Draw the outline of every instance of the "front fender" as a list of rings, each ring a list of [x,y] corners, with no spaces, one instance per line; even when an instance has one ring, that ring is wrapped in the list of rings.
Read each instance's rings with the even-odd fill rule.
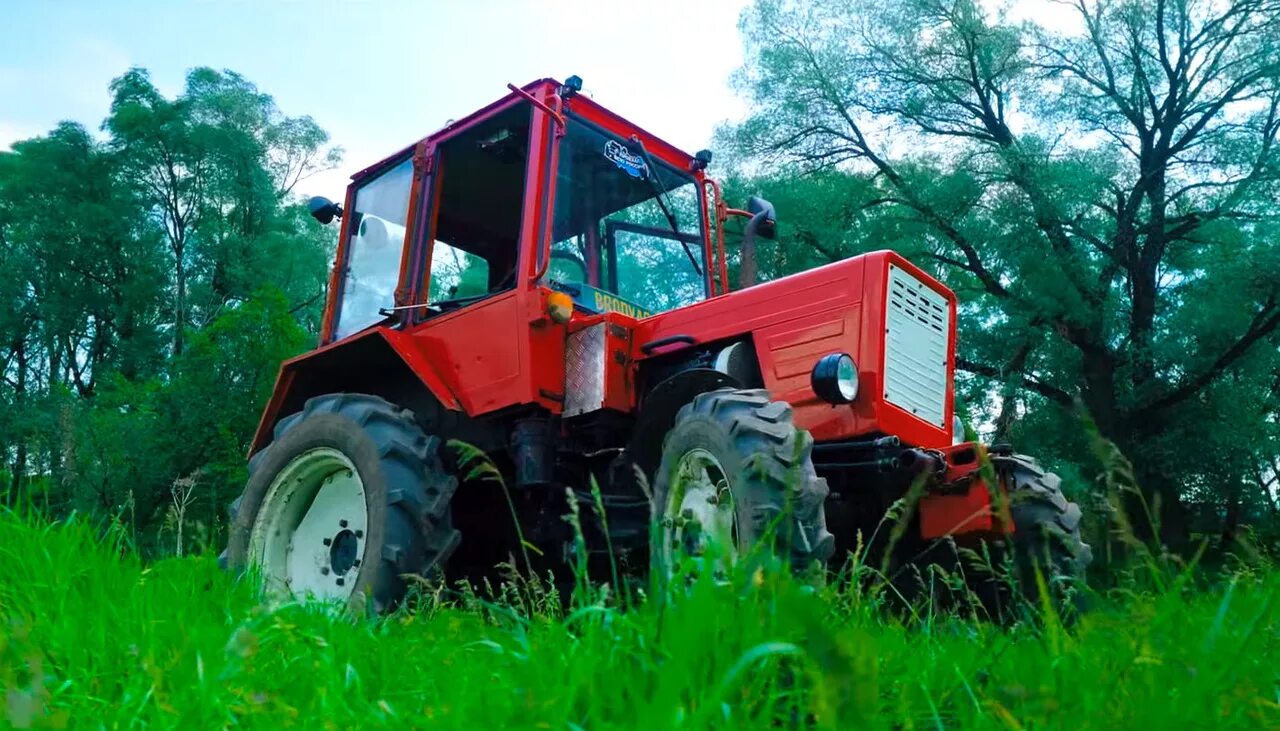
[[[741,385],[729,376],[714,369],[690,368],[678,372],[655,385],[646,395],[641,405],[631,442],[628,448],[636,463],[646,470],[656,469],[661,455],[663,440],[673,424],[680,409],[697,395],[724,387]]]

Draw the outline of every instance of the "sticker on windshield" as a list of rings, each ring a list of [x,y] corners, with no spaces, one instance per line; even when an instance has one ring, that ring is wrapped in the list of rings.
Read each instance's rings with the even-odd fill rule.
[[[608,140],[604,148],[604,156],[633,178],[643,179],[648,177],[648,169],[644,158],[631,152],[627,147],[615,140]]]

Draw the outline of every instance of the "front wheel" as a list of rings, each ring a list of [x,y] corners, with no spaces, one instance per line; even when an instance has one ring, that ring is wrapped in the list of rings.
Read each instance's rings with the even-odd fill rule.
[[[256,565],[268,594],[306,597],[359,605],[368,600],[376,612],[389,611],[405,597],[409,578],[439,571],[461,538],[453,526],[448,506],[458,482],[443,469],[440,440],[422,433],[410,412],[377,397],[354,394],[331,394],[310,399],[301,412],[279,421],[271,444],[251,460],[249,479],[242,497],[236,501],[227,554],[229,568],[240,570]]]
[[[992,455],[991,462],[1007,501],[1014,528],[1013,535],[989,541],[964,537],[933,540],[923,545],[904,540],[892,562],[897,568],[890,574],[895,598],[920,610],[922,601],[931,604],[933,609],[980,611],[985,617],[1002,622],[1013,622],[1040,607],[1045,599],[1060,613],[1071,617],[1082,608],[1084,573],[1092,557],[1091,547],[1081,539],[1081,509],[1063,495],[1060,477],[1042,469],[1034,459],[1024,455]]]
[[[703,567],[721,576],[738,557],[765,542],[770,553],[785,560],[798,572],[821,571],[834,551],[834,539],[827,529],[823,505],[829,490],[824,480],[816,476],[811,460],[812,437],[793,425],[791,407],[784,402],[770,400],[765,390],[722,389],[701,394],[681,409],[664,441],[661,463],[654,480],[653,515],[659,521],[651,547],[651,570],[664,581],[684,558],[709,564]]]
[[[1082,540],[1081,528],[1082,512],[1078,505],[1067,500],[1061,489],[1061,480],[1056,474],[1043,470],[1035,460],[1027,456],[1014,454],[1005,456],[992,456],[992,463],[1009,497],[1009,506],[1015,529],[1011,545],[1018,582],[1026,599],[1034,601],[1039,598],[1039,579],[1044,581],[1052,598],[1059,600],[1072,596],[1083,581],[1085,571],[1092,558],[1092,548]]]

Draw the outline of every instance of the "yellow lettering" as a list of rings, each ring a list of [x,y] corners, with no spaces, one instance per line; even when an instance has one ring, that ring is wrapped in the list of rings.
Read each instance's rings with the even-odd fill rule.
[[[595,307],[598,311],[608,311],[617,312],[636,319],[643,319],[651,316],[650,312],[639,307],[616,296],[598,290],[593,292]]]

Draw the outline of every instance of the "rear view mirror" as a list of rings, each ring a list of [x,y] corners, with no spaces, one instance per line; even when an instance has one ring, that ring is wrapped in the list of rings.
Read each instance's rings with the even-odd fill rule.
[[[309,199],[308,204],[309,211],[311,216],[321,223],[326,225],[332,222],[335,217],[341,218],[343,214],[342,207],[330,200],[322,196],[316,196]]]
[[[741,251],[741,262],[739,274],[739,282],[741,287],[748,287],[756,284],[756,264],[755,241],[757,236],[772,240],[776,238],[776,219],[773,205],[761,197],[751,196],[747,203],[746,212],[751,215],[744,229]]]
[[[751,196],[748,201],[746,209],[752,216],[752,221],[759,221],[754,232],[764,238],[772,240],[776,237],[776,219],[774,207],[769,201],[757,196]]]

